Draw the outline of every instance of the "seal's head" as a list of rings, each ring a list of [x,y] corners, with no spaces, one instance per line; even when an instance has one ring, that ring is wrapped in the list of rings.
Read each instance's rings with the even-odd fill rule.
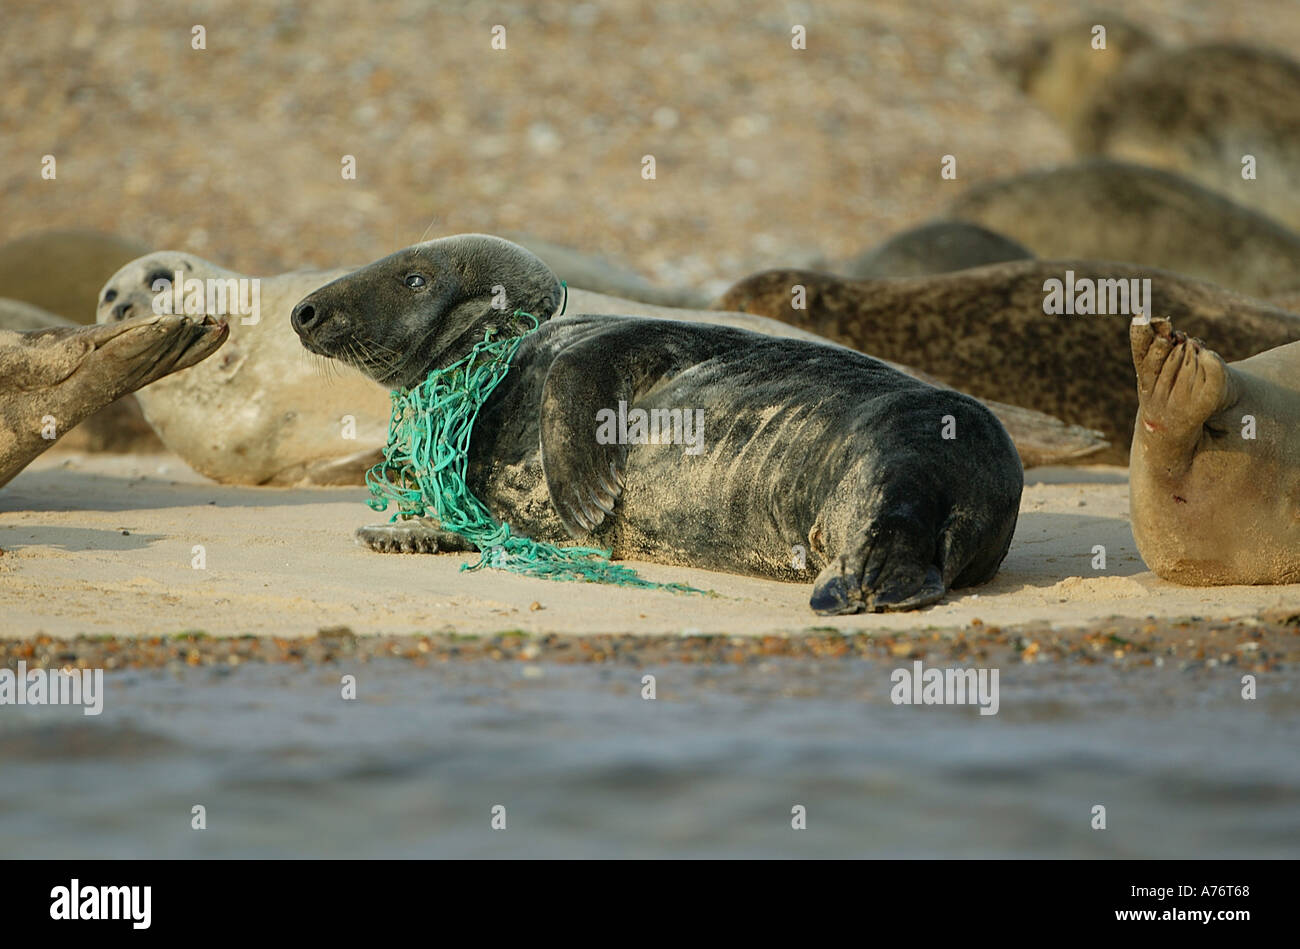
[[[165,283],[168,297],[178,272],[183,280],[198,275],[207,276],[209,271],[216,272],[218,268],[204,260],[178,251],[157,251],[138,258],[121,267],[105,284],[100,292],[97,307],[96,322],[102,324],[118,322],[128,318],[151,314],[158,315],[154,305]]]
[[[345,361],[391,389],[413,386],[431,372],[462,359],[494,327],[499,337],[521,334],[530,327],[526,320],[512,315],[520,309],[546,321],[560,305],[560,284],[554,273],[535,255],[514,243],[490,235],[470,234],[441,239],[409,247],[318,289],[299,302],[290,315],[293,328],[308,351]]]

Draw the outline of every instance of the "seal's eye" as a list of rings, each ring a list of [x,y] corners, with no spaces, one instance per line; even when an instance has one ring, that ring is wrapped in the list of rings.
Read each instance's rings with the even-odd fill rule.
[[[410,274],[405,279],[405,285],[412,289],[420,289],[426,286],[426,280],[421,274]]]
[[[158,270],[151,273],[146,277],[145,286],[151,289],[157,281],[166,281],[170,286],[173,276],[172,272]]]
[[[104,293],[104,303],[112,303],[117,297],[117,291],[110,289]]]

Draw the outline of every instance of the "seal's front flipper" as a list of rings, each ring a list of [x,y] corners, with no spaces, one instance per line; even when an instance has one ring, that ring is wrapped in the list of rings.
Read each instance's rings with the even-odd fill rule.
[[[858,532],[815,580],[810,606],[819,615],[833,615],[918,609],[940,600],[948,590],[936,563],[936,532],[933,525],[921,522],[912,512],[902,510],[880,518]]]
[[[563,352],[552,364],[543,388],[540,430],[541,461],[550,498],[567,532],[576,539],[595,530],[613,510],[622,489],[627,450],[599,426],[598,417],[604,409],[617,414],[619,402],[629,400],[615,370],[607,366],[604,371],[593,371],[591,363]]]
[[[459,535],[434,527],[423,521],[401,521],[403,522],[369,525],[356,529],[355,536],[358,543],[380,553],[411,553],[472,552],[477,549],[467,540]]]

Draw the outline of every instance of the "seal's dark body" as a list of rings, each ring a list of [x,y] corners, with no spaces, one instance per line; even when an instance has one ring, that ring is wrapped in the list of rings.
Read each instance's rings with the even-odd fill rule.
[[[552,320],[524,341],[505,380],[484,405],[471,442],[468,484],[498,517],[535,539],[563,542],[570,539],[554,506],[530,511],[517,506],[521,472],[542,480],[542,421],[548,410],[586,418],[590,445],[572,445],[574,453],[594,447],[597,410],[617,406],[618,396],[578,404],[543,397],[551,367],[561,354],[615,358],[632,343],[664,373],[639,392],[623,394],[630,408],[704,409],[704,452],[689,456],[680,445],[628,445],[623,491],[614,512],[588,538],[624,556],[786,579],[801,577],[792,564],[792,547],[806,547],[808,568],[819,572],[867,526],[888,524],[928,536],[932,559],[949,587],[988,581],[1005,555],[1014,528],[1023,478],[1016,451],[998,421],[974,399],[926,385],[861,354],[808,342],[767,337],[732,328],[622,317],[585,315]],[[955,417],[955,439],[941,438],[945,415]]]

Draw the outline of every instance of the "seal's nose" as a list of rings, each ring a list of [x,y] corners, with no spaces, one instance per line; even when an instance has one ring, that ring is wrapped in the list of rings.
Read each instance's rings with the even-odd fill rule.
[[[116,304],[112,311],[112,317],[115,321],[119,321],[123,319],[129,314],[134,306],[129,302]]]
[[[309,332],[315,329],[326,320],[322,312],[308,299],[300,302],[293,310],[291,316],[291,323],[297,333]]]

